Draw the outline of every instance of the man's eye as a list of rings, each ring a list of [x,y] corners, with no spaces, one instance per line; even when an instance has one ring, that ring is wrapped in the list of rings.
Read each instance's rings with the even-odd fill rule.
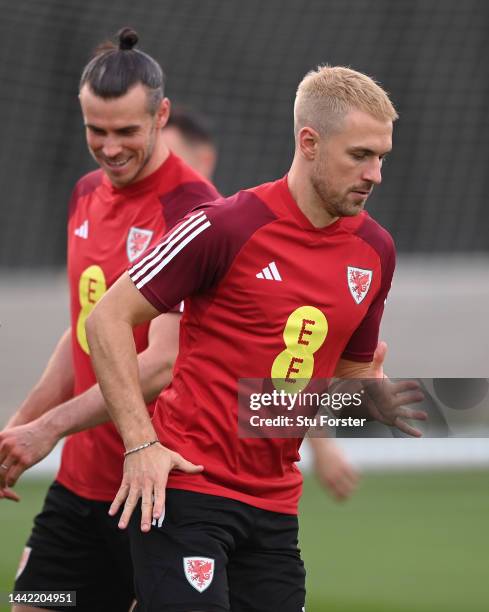
[[[137,129],[130,129],[126,130],[122,130],[119,132],[121,136],[131,136],[136,134],[137,133]]]

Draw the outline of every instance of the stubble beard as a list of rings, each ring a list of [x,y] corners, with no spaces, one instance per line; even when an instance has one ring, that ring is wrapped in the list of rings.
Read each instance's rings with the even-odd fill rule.
[[[311,184],[323,208],[333,217],[345,217],[356,216],[363,208],[364,202],[354,203],[347,200],[348,192],[344,193],[340,193],[331,186],[331,182],[328,177],[326,172],[320,177],[317,173],[313,173],[311,177]]]
[[[156,136],[156,126],[157,125],[153,124],[148,138],[148,143],[145,154],[144,158],[139,167],[134,175],[128,183],[129,184],[139,179],[138,178],[143,172],[145,168],[148,164],[153,154],[155,148]]]

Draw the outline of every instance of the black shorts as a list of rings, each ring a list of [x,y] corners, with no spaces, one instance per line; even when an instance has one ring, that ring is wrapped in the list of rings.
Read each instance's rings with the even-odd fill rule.
[[[149,533],[140,532],[140,510],[134,513],[129,526],[132,556],[135,570],[136,597],[138,601],[137,612],[268,612],[302,612],[305,598],[305,572],[298,547],[298,522],[296,516],[267,511],[227,498],[168,488],[164,520],[160,528],[155,524]]]
[[[15,581],[15,591],[51,590],[56,591],[76,591],[77,608],[43,605],[46,609],[86,612],[127,612],[134,598],[132,565],[127,533],[117,528],[117,518],[107,516],[110,503],[85,499],[73,493],[55,481],[49,489],[41,513],[35,517],[33,530],[27,544],[31,551],[26,550],[27,564]]]

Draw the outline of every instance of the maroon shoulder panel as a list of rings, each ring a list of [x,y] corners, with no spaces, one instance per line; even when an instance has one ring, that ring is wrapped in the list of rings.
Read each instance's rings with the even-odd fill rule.
[[[94,191],[102,182],[104,176],[102,170],[98,169],[83,176],[78,182],[76,186],[77,193],[78,197],[82,197]]]
[[[219,193],[211,184],[201,181],[194,181],[181,184],[170,192],[166,193],[159,198],[162,205],[167,231],[172,228],[190,211],[200,204],[213,201],[222,197]]]
[[[99,169],[82,176],[76,184],[70,199],[68,211],[68,218],[70,218],[73,212],[77,202],[80,198],[90,194],[98,188],[102,182],[103,178],[103,172]]]
[[[365,214],[363,222],[354,233],[360,238],[369,244],[378,254],[380,258],[382,266],[382,274],[388,274],[390,268],[390,274],[391,278],[395,265],[395,247],[393,239],[389,232],[367,214]]]
[[[130,276],[138,289],[160,312],[166,312],[185,298],[215,288],[230,268],[236,256],[243,246],[260,227],[275,220],[275,216],[263,202],[252,193],[243,191],[218,203],[200,205],[172,230],[155,249],[129,270]]]

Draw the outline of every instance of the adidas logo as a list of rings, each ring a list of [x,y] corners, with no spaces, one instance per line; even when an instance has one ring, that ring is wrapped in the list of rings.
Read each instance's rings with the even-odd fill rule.
[[[74,232],[75,236],[77,236],[81,238],[86,239],[88,238],[88,219],[87,219],[77,228],[75,228]]]
[[[255,275],[257,278],[262,279],[278,281],[282,281],[282,279],[275,263],[276,262],[270,262],[266,267],[262,269],[262,271]]]

